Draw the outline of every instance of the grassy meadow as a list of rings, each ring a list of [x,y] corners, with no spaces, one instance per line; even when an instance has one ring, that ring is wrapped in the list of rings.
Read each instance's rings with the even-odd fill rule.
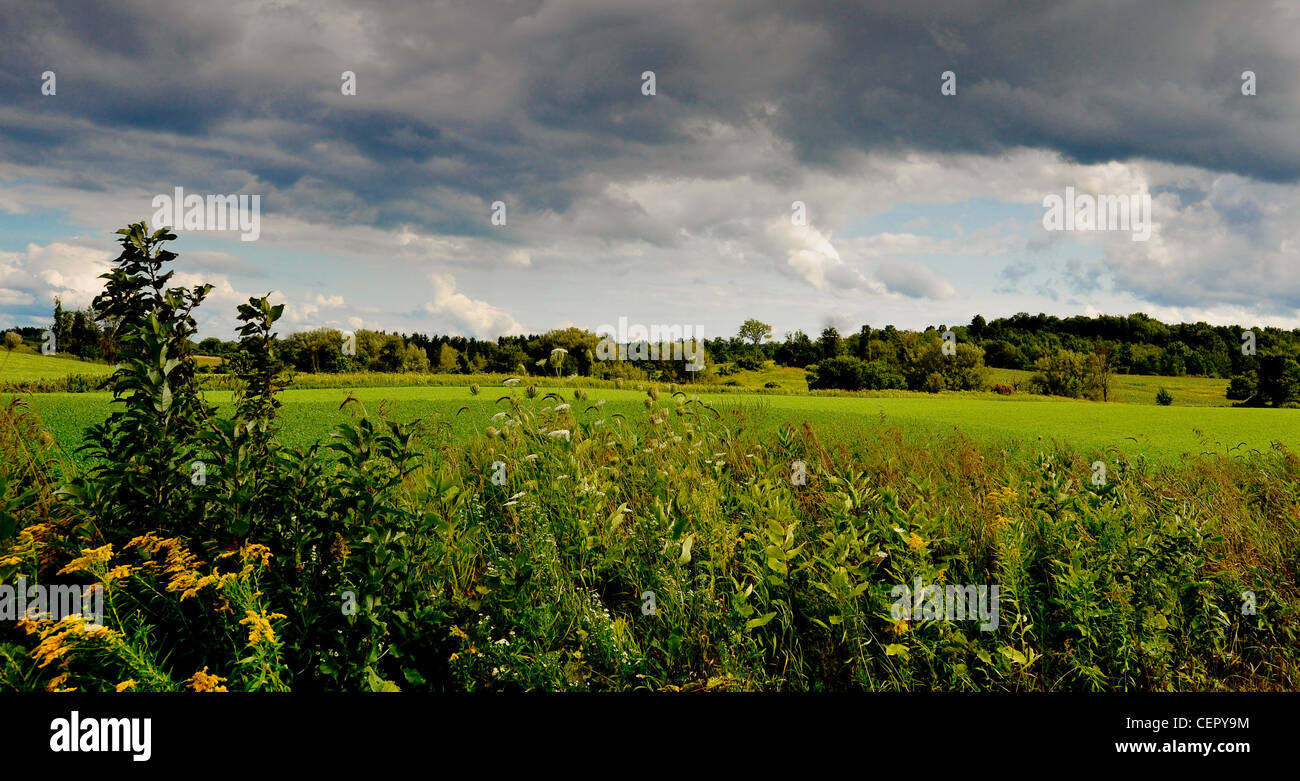
[[[783,425],[811,423],[827,440],[841,442],[869,439],[873,428],[884,422],[908,432],[958,431],[1001,448],[1019,450],[1064,447],[1101,458],[1125,455],[1169,463],[1194,455],[1268,450],[1275,440],[1300,451],[1300,418],[1294,410],[1178,405],[1186,390],[1175,389],[1175,406],[1159,407],[1152,404],[1101,403],[1035,396],[962,393],[919,394],[900,391],[854,394],[720,393],[683,385],[683,392],[708,400],[719,410],[744,410],[749,425],[768,435]],[[481,419],[501,409],[502,386],[484,386],[477,397],[464,385],[289,389],[281,392],[282,440],[288,445],[303,446],[326,440],[336,425],[355,418],[357,406],[342,407],[344,401],[353,397],[373,413],[382,407],[398,420],[442,421],[458,434],[469,434],[482,425]],[[86,426],[104,420],[110,410],[110,393],[34,393],[25,396],[63,449],[72,455]],[[588,403],[573,401],[573,388],[542,385],[537,395],[556,392],[583,410],[582,417],[593,419],[640,410],[646,393],[635,389],[587,388]],[[232,391],[208,391],[204,397],[219,408],[231,406]],[[586,407],[599,402],[604,406],[586,413]],[[665,389],[662,406],[672,403]],[[1145,386],[1153,380],[1169,378],[1140,378]]]
[[[71,357],[47,356],[32,352],[15,350],[13,351],[0,351],[0,385],[4,384],[57,379],[77,375],[87,375],[106,376],[112,372],[113,368],[107,364],[86,361]]]
[[[576,380],[504,387],[500,376],[304,375],[276,395],[279,408],[255,407],[223,377],[200,376],[213,415],[192,406],[199,428],[178,427],[173,397],[130,396],[128,418],[110,419],[111,395],[104,391],[0,393],[0,519],[17,533],[0,544],[0,579],[76,574],[107,586],[111,619],[106,635],[44,621],[0,630],[0,690],[163,691],[863,690],[1076,691],[1294,690],[1300,687],[1300,418],[1296,410],[1228,408],[1217,380],[1116,376],[1111,404],[988,392],[801,392],[802,371],[770,368],[732,376],[736,384],[668,386]],[[920,583],[999,588],[996,620],[979,622],[898,609],[898,587]],[[9,381],[40,382],[95,365],[15,354],[2,370]],[[80,451],[88,427],[107,422],[107,437]],[[993,370],[989,381],[1012,384],[1028,374]],[[1174,394],[1173,406],[1153,405],[1160,386]],[[123,440],[111,433],[128,424],[142,428]]]

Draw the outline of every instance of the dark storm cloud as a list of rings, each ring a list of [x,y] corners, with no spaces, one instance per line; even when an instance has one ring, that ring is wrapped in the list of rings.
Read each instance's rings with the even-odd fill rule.
[[[68,2],[6,12],[10,45],[0,51],[0,84],[7,97],[0,115],[0,159],[139,182],[157,171],[183,171],[190,186],[222,191],[243,171],[288,198],[266,200],[266,211],[387,226],[410,222],[439,233],[488,234],[483,205],[499,198],[531,213],[563,213],[611,179],[751,176],[777,184],[792,177],[791,166],[835,168],[845,152],[879,149],[996,154],[1022,146],[1053,150],[1084,164],[1142,157],[1285,183],[1300,179],[1300,92],[1294,51],[1298,15],[1269,2],[1227,6],[1213,2],[802,2],[697,3],[473,2],[437,4],[211,4]],[[768,129],[793,150],[794,159],[726,154],[725,141],[708,139],[709,124]],[[48,67],[59,74],[57,97],[40,96],[38,75]],[[1240,75],[1247,68],[1259,74],[1259,96],[1242,97]],[[339,95],[339,73],[358,73],[359,96]],[[957,73],[957,96],[940,96],[940,73]],[[656,71],[658,96],[641,95],[641,72]]]

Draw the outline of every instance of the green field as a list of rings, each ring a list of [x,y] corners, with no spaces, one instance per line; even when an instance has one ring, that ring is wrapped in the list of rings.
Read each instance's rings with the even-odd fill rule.
[[[0,383],[55,379],[75,375],[107,375],[113,371],[113,367],[106,364],[89,362],[70,357],[46,356],[27,352],[3,351],[0,355]]]
[[[769,434],[782,425],[809,422],[826,443],[846,443],[871,438],[882,423],[916,434],[955,430],[1010,450],[1066,444],[1089,454],[1140,455],[1166,464],[1194,454],[1268,449],[1275,440],[1294,450],[1300,448],[1300,413],[1294,410],[1107,404],[1026,396],[995,397],[988,394],[920,394],[896,392],[872,397],[727,393],[699,395],[720,410],[738,406],[748,409],[750,424]],[[497,401],[508,389],[486,386],[479,396],[472,396],[466,387],[429,387],[286,390],[281,395],[282,440],[291,445],[307,445],[326,438],[337,424],[350,420],[361,410],[355,405],[339,409],[351,393],[373,417],[383,407],[399,420],[423,419],[432,424],[446,423],[459,435],[482,430],[506,404]],[[110,397],[107,393],[54,393],[24,395],[66,452],[75,449],[86,426],[100,421],[108,414]],[[616,412],[628,417],[644,416],[643,393],[635,390],[589,389],[590,401],[574,401],[572,388],[541,388],[537,399],[524,402],[540,408],[557,403],[540,397],[553,389],[573,405],[580,423],[612,419]],[[231,392],[207,392],[209,403],[229,408]],[[665,391],[658,403],[670,407],[674,402]],[[605,405],[586,411],[600,399]]]
[[[1227,407],[1233,403],[1226,398],[1228,379],[1188,376],[1174,377],[1114,374],[1111,379],[1109,401],[1125,404],[1155,405],[1155,396],[1162,387],[1172,394],[1174,406]],[[1030,378],[1034,372],[1011,369],[988,369],[988,380],[990,384],[999,383],[1017,387],[1017,393],[1028,393]]]

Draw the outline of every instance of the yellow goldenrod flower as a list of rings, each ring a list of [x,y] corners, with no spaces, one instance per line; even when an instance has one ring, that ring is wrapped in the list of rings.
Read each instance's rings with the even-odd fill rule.
[[[256,559],[260,559],[261,566],[267,567],[272,554],[268,546],[252,543],[244,546],[241,552],[241,559],[245,562],[251,562]]]
[[[915,533],[911,533],[908,542],[909,548],[914,551],[922,551],[926,549],[927,545],[925,540]]]
[[[75,559],[57,573],[64,574],[79,572],[92,572],[96,565],[106,564],[113,556],[112,544],[107,544],[99,548],[83,550],[81,557]]]
[[[123,564],[116,567],[110,570],[102,576],[101,581],[106,585],[110,584],[113,580],[131,577],[135,569],[130,565]]]
[[[900,619],[894,623],[892,629],[895,635],[902,635],[909,631],[910,625],[908,619]]]
[[[137,683],[134,679],[128,679],[117,684],[115,688],[115,692],[122,692],[135,687]]]
[[[76,687],[66,687],[63,685],[69,677],[69,674],[65,672],[50,680],[46,686],[46,691],[50,692],[59,693],[76,691]]]
[[[38,667],[43,668],[60,659],[72,650],[76,635],[85,635],[85,626],[80,617],[67,617],[59,621],[22,621],[18,625],[30,634],[39,635],[40,641],[31,654],[32,658],[38,660]]]
[[[134,538],[125,546],[128,548],[140,547],[146,553],[155,553],[160,542],[155,532],[149,532],[148,534]]]
[[[196,692],[227,692],[228,688],[221,684],[225,683],[228,679],[208,673],[208,668],[206,665],[202,670],[195,673],[188,681],[189,687]]]
[[[247,617],[240,621],[240,625],[249,624],[249,636],[248,645],[255,645],[263,641],[274,644],[277,640],[269,620],[274,618],[285,619],[284,615],[276,613],[268,614],[264,611],[260,613],[247,609]]]
[[[331,552],[334,557],[341,560],[346,560],[350,554],[351,550],[347,540],[341,534],[336,533],[336,538],[331,548]]]

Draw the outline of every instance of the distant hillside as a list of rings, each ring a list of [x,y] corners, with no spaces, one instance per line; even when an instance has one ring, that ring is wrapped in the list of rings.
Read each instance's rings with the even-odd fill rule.
[[[12,351],[0,351],[0,383],[25,382],[39,380],[56,379],[73,375],[107,375],[113,371],[113,367],[107,364],[84,361],[69,357],[48,356],[26,352]]]

